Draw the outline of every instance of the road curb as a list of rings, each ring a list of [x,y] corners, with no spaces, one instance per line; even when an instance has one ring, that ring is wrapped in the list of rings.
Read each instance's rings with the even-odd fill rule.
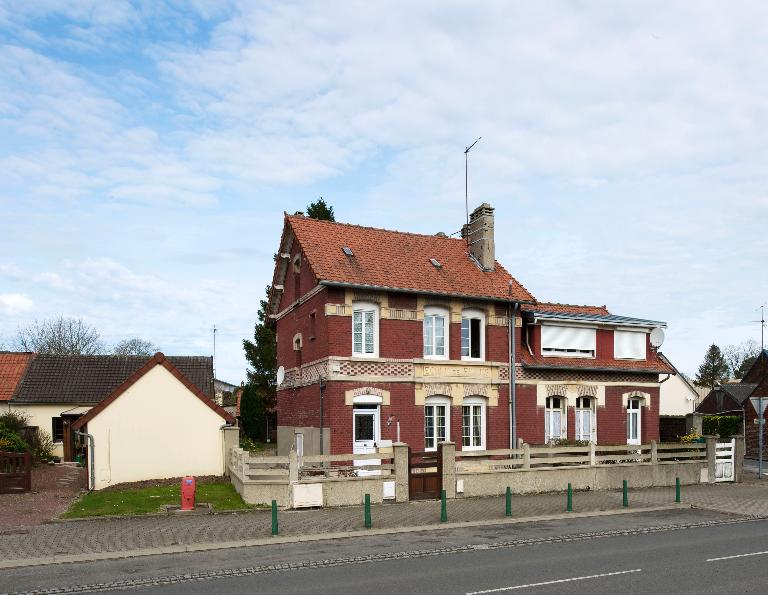
[[[586,512],[575,512],[550,515],[514,518],[504,518],[479,521],[453,522],[392,528],[385,528],[316,534],[312,535],[279,536],[245,540],[173,545],[128,550],[99,552],[83,554],[63,554],[50,557],[32,558],[0,561],[0,569],[19,568],[24,567],[122,559],[155,555],[197,552],[281,544],[345,539],[416,532],[437,531],[471,527],[509,525],[568,519],[585,518],[671,510],[690,509],[691,505],[683,504],[670,505],[633,509],[621,509]]]

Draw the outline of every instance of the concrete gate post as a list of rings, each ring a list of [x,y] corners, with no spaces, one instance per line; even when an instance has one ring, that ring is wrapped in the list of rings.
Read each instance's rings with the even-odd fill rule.
[[[658,454],[658,443],[653,439],[650,443],[650,462],[655,465],[659,463]]]
[[[714,435],[712,436],[705,436],[706,444],[707,463],[708,473],[708,483],[715,483],[716,471],[716,446],[719,435]]]
[[[393,443],[393,456],[395,480],[395,498],[396,502],[407,502],[409,499],[409,466],[408,453],[409,449],[407,444],[403,443]]]
[[[733,438],[735,440],[734,455],[734,482],[742,482],[743,478],[743,465],[745,454],[745,439],[744,435],[734,435]]]
[[[446,498],[456,498],[456,466],[455,453],[456,445],[452,442],[443,442],[438,444],[438,448],[440,449],[442,465],[442,487],[446,494]]]
[[[232,449],[238,447],[239,443],[239,428],[236,426],[221,426],[222,436],[223,460],[223,473],[225,476],[229,476],[229,465]]]

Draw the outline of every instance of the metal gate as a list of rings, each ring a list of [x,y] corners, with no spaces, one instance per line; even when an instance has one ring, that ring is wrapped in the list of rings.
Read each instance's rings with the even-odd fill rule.
[[[411,452],[409,447],[409,499],[413,500],[422,499],[439,499],[442,488],[442,459],[440,451],[422,452]]]
[[[735,438],[728,442],[716,442],[715,465],[715,482],[734,481]]]

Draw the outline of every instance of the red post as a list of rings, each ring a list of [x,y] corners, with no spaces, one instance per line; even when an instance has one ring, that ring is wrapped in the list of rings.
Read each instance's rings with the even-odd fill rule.
[[[181,511],[193,511],[195,508],[195,500],[196,482],[194,477],[190,476],[187,476],[182,479],[181,488]]]

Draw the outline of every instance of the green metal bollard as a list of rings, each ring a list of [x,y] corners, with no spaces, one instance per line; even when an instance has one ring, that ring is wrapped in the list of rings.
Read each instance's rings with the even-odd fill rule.
[[[440,522],[447,522],[448,518],[447,513],[446,490],[441,490],[441,509]]]
[[[623,507],[629,507],[628,490],[628,484],[627,479],[623,480]]]
[[[278,521],[277,502],[273,498],[271,508],[271,514],[272,522],[271,533],[273,536],[278,534],[279,527],[278,526]]]
[[[511,487],[507,486],[506,490],[505,505],[505,516],[510,517],[512,516],[512,498]]]
[[[681,486],[679,477],[676,477],[675,492],[675,502],[680,504],[681,500]]]
[[[371,511],[370,494],[366,493],[365,495],[364,508],[364,520],[365,528],[372,528]]]
[[[572,484],[568,482],[567,491],[567,506],[566,511],[568,512],[572,512],[573,510],[573,497]]]

